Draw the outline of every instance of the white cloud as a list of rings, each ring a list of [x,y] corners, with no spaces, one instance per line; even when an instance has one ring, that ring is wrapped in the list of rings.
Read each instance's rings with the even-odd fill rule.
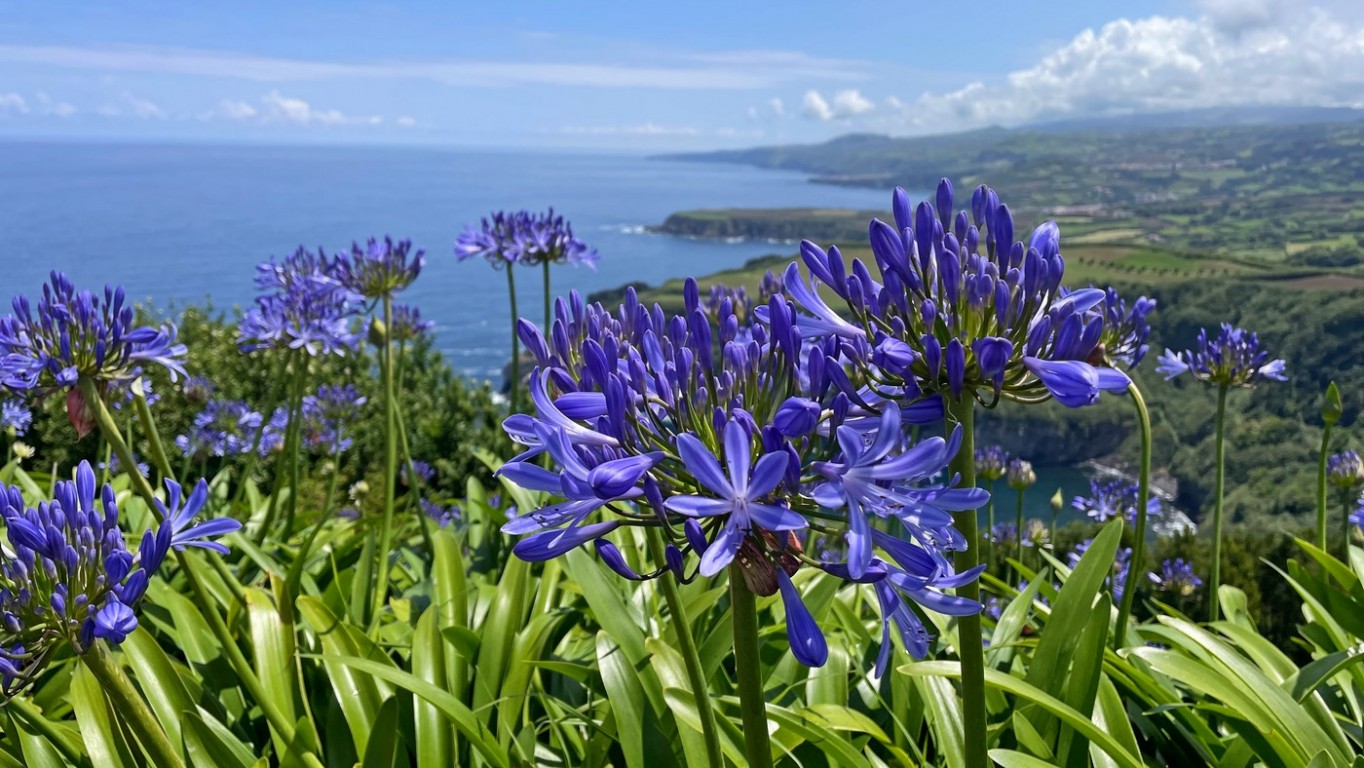
[[[30,110],[24,98],[19,93],[0,93],[0,114],[10,112],[14,112],[20,114],[28,114]]]
[[[144,119],[164,119],[168,116],[161,107],[150,101],[136,96],[125,91],[120,97],[123,103],[133,116]]]
[[[786,110],[782,99],[774,97],[767,102],[773,114],[779,117],[786,117]]]
[[[733,90],[754,89],[810,80],[852,81],[868,79],[869,65],[865,62],[815,57],[803,53],[786,51],[660,52],[654,48],[632,56],[639,60],[605,64],[556,61],[505,61],[468,59],[384,60],[357,63],[265,57],[229,52],[175,48],[0,45],[0,61],[102,71],[143,72],[275,82],[365,78],[418,79],[471,87],[501,87],[530,84],[611,88]]]
[[[1204,15],[1194,18],[1156,16],[1138,20],[1121,19],[1083,32],[1030,67],[1009,73],[1002,84],[974,82],[950,93],[928,93],[904,108],[904,129],[938,131],[991,124],[1014,124],[1082,116],[1191,109],[1220,106],[1364,106],[1364,5],[1304,9],[1275,0],[1203,0]]]
[[[842,90],[835,95],[833,106],[836,114],[846,116],[855,116],[872,110],[876,107],[873,102],[863,96],[856,90]]]
[[[248,103],[243,101],[224,99],[219,105],[215,113],[228,119],[237,120],[248,120],[254,118],[258,115],[257,109]]]
[[[819,121],[844,120],[860,115],[875,109],[875,104],[855,89],[837,91],[834,95],[832,104],[817,91],[811,90],[804,94],[802,112],[806,116]]]
[[[241,100],[224,99],[213,109],[198,116],[202,121],[226,120],[259,124],[285,124],[305,126],[380,125],[384,123],[383,117],[378,115],[350,115],[335,109],[321,109],[303,99],[284,95],[275,89],[260,98],[258,106]],[[416,123],[411,118],[399,118],[398,124],[406,127]]]
[[[399,116],[395,122],[399,127],[414,127],[418,122],[412,116]]]
[[[834,118],[833,110],[825,99],[815,90],[809,90],[804,95],[802,103],[802,113],[808,117],[821,121],[828,121]]]

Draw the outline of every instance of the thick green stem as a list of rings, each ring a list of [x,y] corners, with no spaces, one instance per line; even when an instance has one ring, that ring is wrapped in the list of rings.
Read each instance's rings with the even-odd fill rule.
[[[514,264],[508,263],[506,267],[510,305],[510,325],[512,345],[511,376],[509,384],[510,408],[510,413],[519,413],[519,406],[520,368],[519,340],[516,328],[518,319],[517,298],[514,277]]]
[[[1326,552],[1327,542],[1327,467],[1329,444],[1332,429],[1332,425],[1328,423],[1324,427],[1319,452],[1317,487],[1317,520],[1316,525],[1317,547]]]
[[[291,501],[289,515],[291,525],[295,507],[299,436],[301,429],[301,406],[306,370],[306,363],[302,352],[296,352],[291,356],[295,367],[287,400],[288,422],[285,435],[284,456],[277,465],[273,491],[266,515],[256,536],[257,545],[262,543],[274,525],[287,476],[289,484]]]
[[[1150,495],[1150,478],[1152,454],[1152,435],[1149,412],[1136,384],[1132,383],[1129,387],[1128,392],[1137,413],[1141,438],[1140,470],[1136,506],[1135,539],[1121,599],[1117,624],[1113,637],[1115,650],[1125,643],[1127,626],[1139,580],[1146,572],[1144,563],[1146,532],[1148,521],[1148,506]]]
[[[959,617],[957,649],[961,664],[965,763],[966,768],[987,768],[989,761],[987,754],[987,716],[985,694],[982,626],[980,613]],[[951,464],[952,471],[960,475],[960,486],[973,487],[976,482],[974,459],[974,401],[969,396],[948,402],[950,422],[961,428],[961,441],[959,449]],[[977,541],[977,509],[958,511],[954,516],[954,524],[966,542],[973,544]],[[970,570],[978,564],[977,549],[970,547],[954,554],[954,566],[958,573]],[[956,595],[973,601],[979,601],[979,583],[974,580],[957,589]]]
[[[381,612],[388,600],[390,563],[396,494],[397,466],[397,439],[393,344],[390,331],[392,327],[392,302],[390,296],[386,295],[382,299],[385,328],[382,371],[383,375],[385,422],[385,472],[383,516],[381,526],[379,548],[376,553],[377,585],[373,600],[373,610],[371,616],[371,627],[377,631]]]
[[[5,701],[3,707],[9,714],[23,721],[35,735],[43,739],[70,765],[85,768],[90,767],[90,762],[82,749],[78,749],[75,745],[81,744],[78,735],[57,724],[44,715],[40,709],[22,696],[15,696]]]
[[[671,572],[666,572],[656,579],[672,617],[672,622],[677,634],[678,648],[683,658],[688,678],[694,697],[706,747],[709,765],[724,766],[724,759],[707,681],[705,677],[690,623],[676,582]],[[650,527],[646,529],[651,556],[656,565],[666,562],[661,531],[656,527]]]
[[[1342,496],[1342,543],[1341,547],[1342,553],[1341,557],[1343,561],[1348,562],[1350,557],[1351,527],[1350,516],[1352,512],[1352,494],[1345,492]]]
[[[1209,622],[1216,621],[1219,616],[1219,599],[1218,595],[1221,579],[1221,562],[1224,495],[1225,453],[1225,407],[1228,390],[1227,384],[1219,386],[1215,427],[1215,481],[1214,496],[1212,558],[1207,598],[1208,602],[1207,616]]]
[[[231,506],[231,512],[235,515],[237,509],[245,498],[247,486],[255,470],[259,455],[259,449],[264,433],[264,428],[255,429],[251,450],[247,453],[245,462]],[[287,355],[278,355],[278,361],[275,366],[270,382],[278,382],[282,379],[286,369]],[[249,520],[249,513],[245,518]],[[272,389],[278,388],[277,384]],[[271,399],[277,400],[278,396]]]
[[[1016,541],[1018,561],[1021,566],[1023,565],[1024,553],[1023,543],[1024,531],[1024,498],[1025,492],[1023,488],[1016,488],[1016,507],[1015,511],[1016,523]],[[1021,568],[1016,575],[1019,584],[1021,584],[1022,576]]]
[[[117,663],[112,660],[104,646],[103,641],[96,641],[81,657],[82,661],[99,682],[102,689],[109,698],[118,717],[129,726],[152,764],[162,768],[182,768],[183,764],[179,754],[137,691]]]
[[[339,461],[339,451],[334,445],[332,456],[332,471],[329,479],[324,503],[317,520],[302,544],[288,572],[286,581],[289,595],[297,594],[307,559],[314,542],[330,516],[340,470]]]
[[[763,686],[759,648],[756,602],[755,595],[747,589],[739,564],[730,565],[729,579],[736,673],[746,751],[750,768],[772,768],[771,745],[768,734],[765,696]],[[702,698],[698,690],[696,699]]]
[[[550,335],[552,318],[552,303],[551,284],[550,280],[551,274],[551,261],[547,259],[542,262],[543,272],[544,302],[544,332],[547,339]]]
[[[165,450],[143,390],[140,379],[134,389],[134,399],[137,418],[144,432],[148,436],[149,454],[154,465],[162,475],[163,479],[176,479],[168,455]],[[128,467],[128,471],[137,472],[136,467]]]

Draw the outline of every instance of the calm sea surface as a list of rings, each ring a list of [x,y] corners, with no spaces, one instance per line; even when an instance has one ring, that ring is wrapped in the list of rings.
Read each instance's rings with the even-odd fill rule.
[[[808,184],[803,175],[730,165],[665,162],[632,156],[393,148],[0,143],[0,302],[19,292],[37,293],[52,268],[65,270],[79,286],[125,285],[130,296],[162,306],[208,301],[223,310],[251,302],[253,266],[273,256],[284,256],[301,244],[333,250],[370,236],[408,237],[428,252],[427,268],[403,298],[436,322],[439,346],[463,375],[497,379],[509,345],[505,275],[476,260],[458,264],[451,252],[457,233],[493,209],[555,206],[573,222],[577,233],[602,253],[598,270],[559,268],[554,275],[556,293],[572,288],[588,292],[639,280],[656,283],[678,276],[703,275],[772,252],[795,252],[791,245],[709,242],[643,233],[643,226],[660,223],[673,211],[696,208],[818,206],[888,209],[889,192]],[[1072,468],[1045,468],[1026,502],[1028,516],[1047,517],[1050,494],[1063,485],[1069,519],[1069,498],[1085,491],[1086,473]],[[526,272],[518,292],[523,314],[540,317],[539,275]],[[1013,519],[1014,495],[1000,484],[999,519]]]

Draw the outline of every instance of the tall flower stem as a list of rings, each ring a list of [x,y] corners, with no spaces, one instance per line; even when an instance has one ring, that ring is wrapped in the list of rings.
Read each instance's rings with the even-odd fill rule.
[[[1015,511],[1016,525],[1016,544],[1018,551],[1018,559],[1020,566],[1023,564],[1024,552],[1023,544],[1024,526],[1024,499],[1025,491],[1021,487],[1016,490],[1016,507]],[[1021,568],[1016,575],[1020,584],[1022,579]]]
[[[231,631],[216,607],[213,596],[205,587],[199,576],[193,560],[180,551],[172,549],[171,553],[187,579],[200,611],[227,656],[227,660],[243,686],[255,701],[271,726],[285,742],[291,742],[295,734],[294,723],[285,717],[261,684],[251,665],[232,636]],[[102,433],[124,466],[134,466],[132,453],[102,398],[96,382],[88,377],[81,377],[78,386]],[[161,521],[162,516],[158,508],[154,490],[147,479],[137,472],[128,473],[134,490],[146,503],[152,515]],[[320,768],[321,764],[314,755],[307,754],[304,761],[312,768]]]
[[[246,456],[245,465],[242,469],[240,478],[230,508],[233,514],[245,498],[248,483],[254,474],[259,458],[259,450],[264,433],[263,424],[262,428],[256,429],[250,452]],[[274,371],[271,382],[279,382],[283,377],[287,367],[288,355],[275,355],[278,359],[274,367]],[[277,400],[279,386],[277,383],[271,390],[271,400]]]
[[[1328,423],[1324,427],[1319,452],[1317,484],[1317,518],[1316,523],[1317,547],[1325,552],[1327,545],[1327,468],[1329,444],[1332,428],[1332,424]],[[1348,521],[1346,531],[1348,532]]]
[[[1140,466],[1136,504],[1135,538],[1120,605],[1116,628],[1113,637],[1115,649],[1120,648],[1125,640],[1127,624],[1140,577],[1146,572],[1144,565],[1146,533],[1148,521],[1148,507],[1150,492],[1150,478],[1152,454],[1152,433],[1149,413],[1145,401],[1134,382],[1127,390],[1137,413],[1141,438]],[[1219,428],[1219,472],[1220,468],[1220,432]]]
[[[153,463],[164,478],[177,479],[173,473],[172,467],[156,426],[148,403],[146,399],[142,382],[140,378],[134,388],[134,399],[136,414],[144,432],[148,437],[149,453]],[[135,467],[130,467],[129,471],[137,471]]]
[[[111,658],[102,641],[95,641],[81,657],[82,662],[98,681],[102,690],[109,698],[117,715],[132,731],[153,765],[165,768],[182,768],[183,764],[179,754],[143,700],[119,665]]]
[[[987,717],[985,695],[982,623],[980,613],[959,617],[957,642],[962,674],[963,721],[965,748],[965,767],[970,768],[987,768]],[[974,402],[969,395],[948,401],[950,421],[961,427],[961,445],[951,465],[953,472],[959,475],[961,487],[975,486],[976,480],[974,453]],[[958,573],[978,566],[977,543],[977,510],[972,509],[954,513],[954,525],[968,544],[968,548],[954,554],[954,566]],[[957,595],[970,600],[979,600],[979,583],[974,580],[957,589]]]
[[[669,610],[677,636],[678,648],[683,658],[687,676],[691,685],[706,747],[708,765],[723,766],[724,762],[717,726],[709,691],[690,623],[676,582],[671,572],[665,572],[655,580],[659,586]],[[666,561],[661,531],[655,526],[646,528],[650,554],[655,563],[662,563]]]
[[[332,455],[332,469],[328,482],[325,499],[318,518],[294,558],[286,579],[289,594],[298,594],[298,589],[307,559],[313,544],[331,515],[331,510],[340,473],[340,451],[334,445]]]
[[[510,327],[512,346],[511,374],[510,385],[510,413],[519,413],[520,360],[519,349],[519,337],[516,330],[516,326],[519,315],[514,275],[514,264],[508,261],[506,268],[510,306]]]
[[[277,465],[274,486],[267,512],[260,528],[256,535],[257,543],[262,543],[274,525],[287,477],[290,491],[290,510],[287,514],[291,525],[296,504],[298,472],[299,438],[301,427],[301,406],[307,366],[302,352],[295,351],[291,357],[294,368],[287,400],[288,418],[285,435],[284,455]],[[286,524],[286,536],[289,529]]]
[[[1342,493],[1342,542],[1341,547],[1343,560],[1349,561],[1350,553],[1349,547],[1351,539],[1351,527],[1350,516],[1352,512],[1351,506],[1352,494],[1348,493]]]
[[[1215,474],[1212,557],[1208,587],[1208,607],[1207,614],[1209,622],[1217,621],[1219,613],[1219,599],[1218,595],[1221,579],[1221,555],[1222,545],[1224,477],[1225,473],[1225,408],[1228,389],[1228,384],[1219,385],[1215,427]]]
[[[771,743],[768,736],[766,706],[759,651],[756,600],[755,595],[747,589],[738,562],[729,568],[729,580],[736,674],[747,758],[750,768],[772,768]],[[698,690],[697,696],[698,702],[701,697]]]
[[[548,337],[551,331],[552,313],[551,274],[551,261],[547,259],[542,260],[543,276],[544,298],[544,333]]]
[[[391,331],[392,325],[392,299],[386,293],[382,299],[384,319],[383,377],[385,424],[385,475],[383,516],[381,526],[379,548],[376,554],[377,584],[371,617],[371,626],[377,629],[381,611],[388,599],[390,565],[389,560],[392,541],[397,477],[397,435],[394,369],[394,356]]]

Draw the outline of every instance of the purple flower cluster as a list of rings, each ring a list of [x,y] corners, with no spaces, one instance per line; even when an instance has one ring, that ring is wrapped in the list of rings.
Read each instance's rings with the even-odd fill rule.
[[[306,449],[325,454],[344,452],[352,446],[352,440],[345,430],[357,419],[360,410],[367,402],[367,397],[360,395],[355,385],[323,385],[314,393],[303,397],[300,412],[300,445]],[[289,422],[289,412],[285,406],[276,409],[264,427],[260,450],[263,456],[284,448]]]
[[[1129,306],[1112,287],[1106,289],[1103,303],[1104,329],[1100,342],[1103,358],[1111,365],[1115,364],[1127,369],[1136,368],[1144,358],[1149,348],[1148,340],[1150,332],[1148,316],[1157,306],[1156,300],[1145,296],[1139,297]]]
[[[1014,457],[1009,460],[1005,474],[1007,484],[1013,489],[1020,491],[1025,490],[1035,484],[1037,478],[1031,463],[1023,459]]]
[[[102,295],[83,290],[77,291],[65,274],[53,271],[35,310],[23,294],[13,299],[13,314],[0,319],[0,385],[15,390],[36,390],[40,393],[71,389],[83,375],[104,387],[128,383],[141,373],[143,364],[153,363],[167,368],[173,380],[185,373],[181,360],[187,352],[184,345],[176,343],[176,327],[170,323],[159,327],[137,326],[133,307],[127,303],[123,288],[106,287]]]
[[[243,351],[250,352],[265,349],[301,349],[313,356],[330,353],[343,354],[356,346],[360,336],[351,330],[350,320],[359,311],[363,296],[346,285],[339,276],[338,261],[328,257],[320,251],[316,254],[301,248],[278,263],[273,260],[257,266],[256,285],[261,294],[255,299],[255,307],[245,313],[239,322],[239,341]]]
[[[436,326],[436,322],[422,320],[419,307],[408,305],[394,305],[392,309],[392,325],[390,332],[392,339],[399,343],[417,340],[424,337]]]
[[[731,568],[755,594],[782,594],[792,652],[803,664],[820,666],[828,656],[824,637],[791,581],[800,567],[815,567],[849,581],[872,584],[882,609],[884,639],[877,675],[887,667],[892,626],[912,653],[923,655],[929,636],[908,602],[954,616],[978,612],[981,605],[942,592],[975,579],[979,569],[956,574],[945,553],[966,544],[951,526],[951,512],[978,508],[988,496],[983,490],[955,488],[956,479],[937,480],[958,448],[958,434],[908,443],[903,425],[923,414],[849,382],[836,338],[804,347],[793,306],[780,296],[769,299],[763,324],[742,327],[729,300],[715,316],[704,311],[695,280],[684,289],[685,313],[670,317],[659,307],[643,307],[631,290],[617,312],[584,303],[576,293],[558,301],[548,339],[526,320],[517,329],[539,366],[529,381],[535,414],[513,414],[504,427],[527,451],[504,465],[499,474],[525,488],[550,494],[552,503],[514,516],[502,530],[522,537],[512,551],[525,560],[547,560],[591,541],[604,563],[626,578],[653,578],[669,572],[684,580]],[[607,536],[621,526],[660,526],[667,537],[666,560],[640,574]],[[815,560],[804,552],[813,537],[840,541],[839,560]],[[545,452],[550,456],[550,470],[532,459]]]
[[[457,526],[462,520],[462,509],[457,503],[445,507],[424,498],[419,502],[423,512],[428,518],[437,523],[439,527]]]
[[[455,254],[460,261],[475,257],[484,257],[495,267],[517,264],[532,266],[547,263],[566,263],[574,266],[585,265],[594,269],[599,257],[596,251],[574,235],[571,224],[551,209],[544,213],[535,213],[525,210],[512,212],[498,211],[483,219],[479,228],[470,227],[457,238]]]
[[[945,178],[939,184],[934,205],[924,201],[912,210],[905,190],[896,188],[893,199],[894,226],[873,219],[869,234],[879,281],[859,258],[848,268],[836,246],[827,252],[807,240],[801,244],[801,255],[812,277],[807,283],[794,264],[786,271],[785,288],[808,315],[798,321],[805,335],[838,337],[846,354],[880,390],[893,390],[902,398],[937,395],[960,398],[967,394],[983,399],[982,392],[1030,403],[1052,397],[1070,408],[1094,404],[1102,391],[1125,392],[1131,381],[1120,370],[1094,365],[1105,328],[1105,291],[1090,288],[1066,291],[1059,229],[1053,221],[1035,228],[1027,244],[1014,240],[1014,220],[993,190],[981,185],[973,192],[970,212],[954,212],[953,185]],[[818,294],[821,282],[839,297],[852,323],[836,313]]]
[[[976,449],[974,454],[975,466],[978,479],[991,483],[1005,476],[1010,458],[1010,454],[1000,445],[987,445]]]
[[[119,517],[114,490],[106,484],[97,492],[95,474],[87,462],[80,463],[73,481],[57,482],[52,499],[28,508],[18,487],[0,487],[0,514],[4,519],[9,546],[0,553],[0,680],[6,695],[30,681],[65,643],[81,654],[98,638],[118,645],[139,625],[135,608],[170,550],[194,546],[226,552],[225,546],[209,540],[240,529],[240,523],[229,518],[191,524],[207,502],[207,485],[202,479],[182,505],[180,485],[167,481],[167,505],[157,504],[165,520],[156,531],[146,530],[136,553],[130,553],[118,524]]]
[[[193,420],[187,434],[177,436],[174,443],[184,455],[198,458],[213,457],[234,457],[251,451],[257,444],[262,423],[262,415],[254,410],[245,402],[232,400],[211,400]]]
[[[1206,329],[1200,329],[1196,345],[1192,348],[1177,353],[1167,348],[1160,357],[1157,371],[1165,376],[1167,380],[1184,373],[1190,373],[1195,379],[1224,387],[1250,388],[1263,379],[1287,381],[1285,361],[1281,359],[1269,360],[1269,353],[1261,349],[1257,334],[1223,323],[1218,337],[1209,340]]]
[[[21,400],[6,399],[0,402],[0,430],[8,430],[15,436],[23,436],[32,424],[32,412]]]
[[[350,252],[337,258],[333,266],[338,281],[349,290],[368,299],[391,297],[411,284],[419,275],[425,263],[424,250],[418,249],[413,253],[411,241],[407,240],[394,241],[386,236],[382,241],[374,238],[369,239],[364,247],[353,242]]]
[[[1184,597],[1192,595],[1204,582],[1195,574],[1192,564],[1178,557],[1173,560],[1168,559],[1163,561],[1159,572],[1148,573],[1148,577],[1152,584],[1159,590]]]
[[[1359,488],[1364,481],[1364,462],[1356,451],[1348,450],[1328,457],[1327,474],[1330,483],[1345,492],[1349,492]]]
[[[1119,478],[1104,479],[1096,478],[1090,482],[1090,494],[1086,497],[1075,497],[1072,502],[1072,507],[1085,513],[1096,522],[1102,523],[1121,514],[1127,522],[1135,522],[1137,512],[1138,486]],[[1162,508],[1159,498],[1152,496],[1148,499],[1147,510],[1149,515],[1157,516],[1161,514]]]

